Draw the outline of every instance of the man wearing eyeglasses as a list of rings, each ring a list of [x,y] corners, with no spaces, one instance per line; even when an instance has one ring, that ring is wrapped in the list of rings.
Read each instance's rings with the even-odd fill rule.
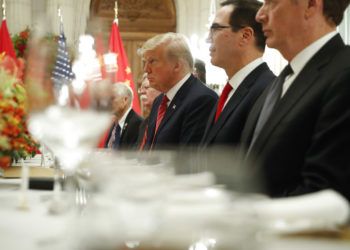
[[[255,0],[229,0],[222,3],[211,26],[208,40],[211,44],[210,49],[211,63],[216,66],[223,68],[227,75],[228,81],[216,105],[211,112],[201,144],[202,148],[217,146],[234,146],[239,143],[241,135],[248,113],[258,97],[265,88],[275,77],[266,64],[262,59],[265,47],[265,38],[262,31],[261,25],[255,19],[255,15],[262,4]]]

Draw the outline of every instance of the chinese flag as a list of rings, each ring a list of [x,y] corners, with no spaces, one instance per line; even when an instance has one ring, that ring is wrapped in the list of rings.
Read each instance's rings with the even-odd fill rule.
[[[2,22],[0,29],[0,54],[4,52],[7,55],[14,59],[16,62],[17,60],[13,44],[8,30],[7,25],[6,19],[5,18]]]
[[[117,22],[117,20],[114,20],[111,31],[109,43],[109,51],[117,54],[117,61],[118,69],[115,76],[114,82],[127,82],[132,89],[134,94],[133,104],[132,107],[136,113],[140,114],[141,112],[140,105],[136,88],[134,83],[133,80],[126,53],[125,52],[121,38]]]

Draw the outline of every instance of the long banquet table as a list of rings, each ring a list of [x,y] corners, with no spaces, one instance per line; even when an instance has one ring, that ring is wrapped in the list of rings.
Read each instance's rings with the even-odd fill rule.
[[[23,249],[29,250],[52,249],[111,249],[110,246],[93,247],[89,248],[87,243],[82,245],[80,241],[87,239],[80,236],[82,228],[75,227],[74,223],[85,216],[84,212],[73,207],[71,207],[64,212],[56,214],[50,213],[50,206],[52,205],[53,191],[49,190],[38,190],[30,189],[25,194],[27,208],[23,207],[23,194],[20,187],[21,179],[13,176],[10,178],[0,178],[0,248],[8,250]],[[242,245],[230,245],[230,241],[237,243],[230,238],[239,233],[239,229],[235,228],[229,229],[220,240],[211,239],[207,240],[207,244],[194,236],[191,245],[181,244],[174,244],[174,241],[157,241],[157,236],[152,236],[155,241],[139,242],[125,241],[112,248],[116,250],[137,249],[151,250],[155,249],[164,250],[181,250],[179,249],[200,250],[253,249],[260,250],[275,250],[313,249],[321,250],[325,249],[330,250],[350,250],[350,225],[337,228],[304,232],[298,232],[286,234],[269,234],[256,231],[255,233],[246,238]],[[43,172],[32,174],[44,177],[52,178],[51,172],[47,170],[43,170],[45,174]],[[62,195],[74,201],[76,193],[70,194],[63,190]],[[177,234],[177,240],[182,238],[181,232],[175,231],[174,234]],[[251,240],[257,243],[248,247],[247,243]],[[96,239],[101,241],[101,235]],[[96,231],[96,235],[102,233]],[[188,235],[183,237],[189,239]],[[210,240],[214,241],[209,245]],[[234,218],[228,218],[229,221]],[[222,240],[224,244],[219,241]]]

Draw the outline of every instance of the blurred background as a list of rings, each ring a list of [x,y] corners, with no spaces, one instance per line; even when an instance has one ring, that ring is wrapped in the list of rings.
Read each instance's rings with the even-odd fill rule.
[[[211,65],[208,50],[208,45],[205,41],[208,31],[208,27],[221,0],[125,0],[119,0],[119,26],[121,35],[133,74],[134,82],[138,84],[142,76],[142,66],[140,57],[137,55],[137,51],[145,40],[157,34],[171,31],[185,34],[190,42],[194,56],[206,63],[206,76],[208,85],[219,92],[226,81],[225,73],[220,69]],[[7,2],[7,21],[10,34],[14,35],[27,28],[32,29],[39,25],[38,16],[43,13],[47,13],[54,25],[53,31],[57,36],[59,32],[57,9],[59,5],[62,10],[64,29],[68,44],[72,51],[77,50],[80,34],[89,33],[93,35],[102,34],[104,43],[107,44],[111,26],[115,15],[114,10],[115,0],[11,0]],[[278,74],[286,63],[277,51],[268,49],[264,57],[273,71]],[[348,8],[342,23],[338,28],[344,40],[350,44],[350,12]]]

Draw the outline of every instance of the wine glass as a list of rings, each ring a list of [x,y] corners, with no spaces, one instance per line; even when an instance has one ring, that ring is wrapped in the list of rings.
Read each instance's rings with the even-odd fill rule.
[[[80,36],[79,45],[79,52],[71,70],[64,39],[60,36],[58,42],[57,56],[54,64],[52,53],[54,49],[51,43],[39,37],[34,37],[30,45],[27,64],[27,70],[25,79],[28,97],[29,111],[28,128],[33,137],[48,147],[58,159],[59,165],[66,176],[74,176],[81,162],[97,144],[100,137],[106,130],[111,121],[110,104],[111,98],[112,76],[117,70],[116,55],[110,54],[103,57],[109,60],[104,60],[105,74],[101,74],[101,64],[93,48],[94,40],[91,36]]]

